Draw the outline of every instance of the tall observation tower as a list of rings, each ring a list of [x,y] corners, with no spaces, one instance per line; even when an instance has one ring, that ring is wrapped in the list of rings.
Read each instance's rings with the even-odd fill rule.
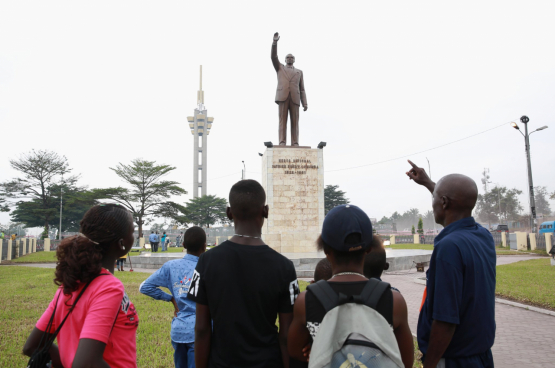
[[[194,116],[188,116],[187,118],[191,132],[194,137],[194,148],[193,183],[193,199],[207,194],[207,173],[208,169],[207,160],[207,137],[210,132],[214,118],[212,117],[207,117],[207,111],[204,105],[204,92],[202,89],[202,66],[200,66],[200,77],[199,90],[197,93],[197,106],[194,111]]]

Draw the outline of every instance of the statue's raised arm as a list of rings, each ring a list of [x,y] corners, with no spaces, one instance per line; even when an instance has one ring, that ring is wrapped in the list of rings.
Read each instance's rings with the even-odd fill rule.
[[[277,43],[280,38],[279,34],[277,31],[274,35],[273,40],[271,55],[272,62],[276,71],[279,71],[280,63],[277,54]]]

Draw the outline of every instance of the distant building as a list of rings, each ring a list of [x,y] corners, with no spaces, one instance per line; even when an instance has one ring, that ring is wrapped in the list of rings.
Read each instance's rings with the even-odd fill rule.
[[[191,132],[194,137],[194,148],[193,183],[193,199],[207,194],[207,173],[208,169],[207,158],[207,137],[210,132],[214,118],[212,117],[207,117],[207,110],[204,104],[204,92],[202,89],[202,66],[200,66],[200,79],[199,90],[197,93],[197,107],[194,111],[194,116],[189,116],[187,118]]]

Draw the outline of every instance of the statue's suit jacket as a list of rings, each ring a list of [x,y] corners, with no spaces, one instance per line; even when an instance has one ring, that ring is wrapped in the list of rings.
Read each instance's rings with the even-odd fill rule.
[[[307,102],[304,87],[303,74],[301,70],[294,68],[288,68],[279,62],[277,54],[277,43],[272,45],[271,59],[277,74],[278,85],[276,91],[275,102],[278,103],[286,100],[290,93],[293,104],[299,105],[302,101],[302,106],[307,106]]]

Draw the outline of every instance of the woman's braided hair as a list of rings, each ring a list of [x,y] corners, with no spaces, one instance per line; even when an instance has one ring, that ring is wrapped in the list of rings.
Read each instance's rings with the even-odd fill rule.
[[[57,249],[58,262],[56,267],[54,283],[63,286],[64,295],[69,295],[81,285],[90,281],[101,272],[103,258],[111,245],[119,240],[127,237],[133,225],[133,219],[130,212],[120,205],[114,204],[101,204],[92,207],[86,213],[80,223],[80,233],[85,236],[78,235],[66,238],[61,242]]]

